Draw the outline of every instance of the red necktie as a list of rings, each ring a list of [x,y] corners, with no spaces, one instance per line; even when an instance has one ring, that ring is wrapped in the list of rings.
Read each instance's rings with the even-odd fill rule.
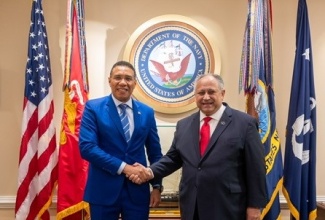
[[[210,126],[208,122],[213,118],[210,117],[205,117],[204,120],[204,122],[201,128],[200,133],[200,152],[201,156],[203,155],[206,150],[208,144],[210,139]]]

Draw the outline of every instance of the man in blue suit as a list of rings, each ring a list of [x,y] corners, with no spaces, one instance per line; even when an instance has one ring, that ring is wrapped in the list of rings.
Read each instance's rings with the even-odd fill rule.
[[[149,212],[149,207],[155,207],[159,205],[161,189],[162,179],[155,179],[150,182],[153,187],[151,194],[149,183],[138,185],[130,181],[127,177],[133,174],[142,175],[140,167],[132,165],[137,162],[147,167],[147,160],[152,164],[160,159],[162,155],[153,109],[144,104],[132,99],[131,96],[136,84],[136,75],[134,67],[129,63],[125,61],[118,61],[112,68],[108,79],[112,94],[108,96],[88,101],[85,106],[84,112],[82,117],[79,140],[79,145],[82,158],[89,162],[89,167],[88,178],[84,194],[84,200],[90,204],[90,209],[91,219],[98,220],[116,220],[121,216],[123,220],[148,220]],[[120,116],[124,112],[119,104],[124,104],[126,107],[127,124],[123,125],[128,129],[123,129]]]
[[[199,111],[181,120],[177,123],[172,144],[168,152],[156,163],[147,168],[147,176],[131,175],[129,179],[140,184],[146,179],[165,177],[182,167],[181,181],[179,187],[179,201],[182,220],[260,220],[261,210],[266,204],[266,192],[264,150],[258,130],[258,124],[256,119],[247,114],[231,108],[223,101],[225,93],[223,80],[219,75],[205,74],[197,79],[195,90],[195,98]],[[209,124],[208,141],[205,149],[199,149],[204,135],[204,124]]]

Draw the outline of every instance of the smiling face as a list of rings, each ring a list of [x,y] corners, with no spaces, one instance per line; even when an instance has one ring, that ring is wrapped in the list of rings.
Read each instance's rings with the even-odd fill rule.
[[[114,67],[113,68],[110,74],[109,81],[109,85],[110,85],[113,96],[118,100],[122,102],[127,102],[130,98],[135,87],[136,83],[135,74],[134,70],[127,66],[122,65],[118,65]]]
[[[218,111],[218,110],[221,106],[224,98],[225,92],[224,88],[223,90],[223,85],[215,76],[211,75],[205,75],[199,79],[198,80],[195,89],[195,96],[197,107],[207,116],[209,116],[213,114]]]

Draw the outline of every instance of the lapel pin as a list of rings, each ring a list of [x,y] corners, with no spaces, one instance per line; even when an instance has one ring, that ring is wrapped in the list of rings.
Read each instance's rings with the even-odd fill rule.
[[[225,125],[225,122],[223,121],[219,122],[222,124],[220,125]]]

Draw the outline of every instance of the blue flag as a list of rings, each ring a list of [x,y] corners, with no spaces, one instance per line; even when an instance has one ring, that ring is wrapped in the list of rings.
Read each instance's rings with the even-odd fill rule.
[[[281,212],[279,197],[279,192],[282,186],[283,180],[283,167],[281,149],[281,145],[278,133],[276,126],[276,114],[274,92],[270,81],[266,79],[266,70],[265,66],[268,60],[261,59],[261,65],[259,73],[258,85],[256,88],[255,101],[255,108],[258,113],[260,137],[265,149],[266,180],[267,200],[267,205],[262,212],[262,216],[264,220],[275,220],[280,218],[280,210]]]
[[[279,197],[279,193],[282,186],[283,180],[283,167],[281,149],[281,145],[276,126],[276,118],[275,101],[273,88],[270,86],[265,86],[267,82],[265,81],[264,77],[260,74],[260,81],[259,80],[260,87],[265,88],[262,90],[265,96],[266,103],[265,108],[261,108],[261,110],[259,113],[260,133],[262,142],[265,148],[266,179],[267,188],[267,197],[268,201],[267,205],[263,211],[262,215],[264,220],[274,220],[280,218],[280,210],[281,212]],[[267,114],[263,114],[264,110]],[[262,68],[260,72],[263,73]]]
[[[297,20],[296,43],[296,50],[291,92],[287,125],[285,154],[284,165],[284,182],[283,193],[287,200],[291,214],[297,220],[307,220],[316,219],[316,169],[316,102],[313,73],[312,52],[311,41],[307,7],[306,0],[299,0]]]
[[[280,141],[276,127],[276,117],[275,100],[273,86],[273,67],[272,44],[272,8],[271,0],[260,0],[254,1],[250,0],[248,3],[248,16],[246,26],[242,53],[240,77],[239,82],[239,90],[245,90],[247,113],[259,119],[259,132],[265,151],[267,206],[263,209],[261,217],[265,220],[275,220],[280,218],[280,206],[279,193],[282,187],[283,179],[283,167]]]

